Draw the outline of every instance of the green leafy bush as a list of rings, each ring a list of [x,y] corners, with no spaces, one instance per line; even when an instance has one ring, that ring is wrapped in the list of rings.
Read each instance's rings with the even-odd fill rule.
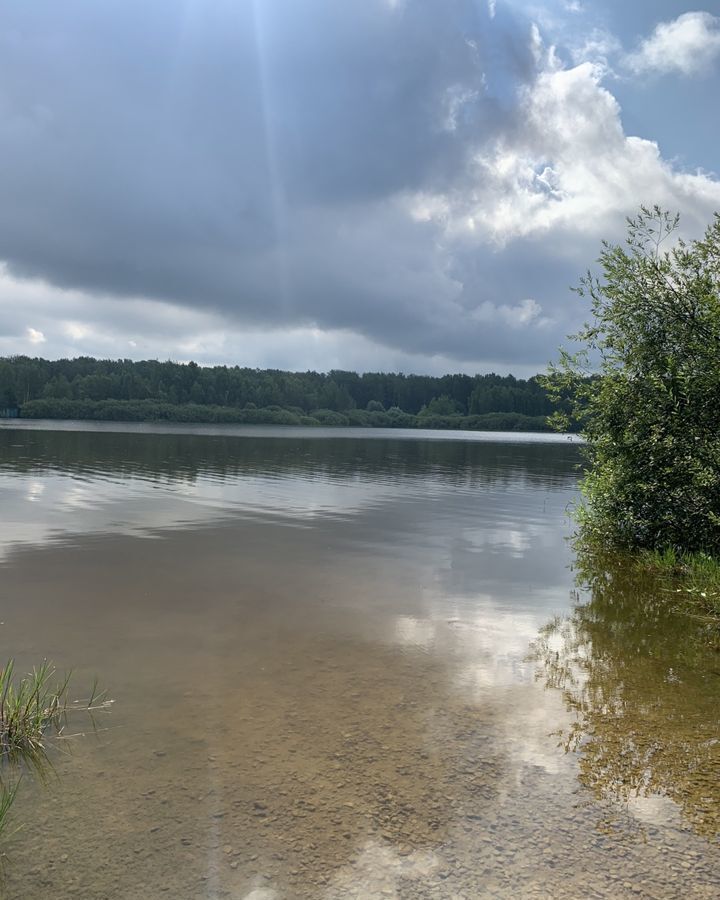
[[[586,276],[577,292],[590,301],[591,318],[574,338],[581,342],[582,350],[574,356],[564,352],[545,383],[557,397],[575,396],[572,415],[581,423],[590,465],[582,486],[585,501],[580,514],[585,536],[604,544],[643,549],[720,554],[720,433],[717,410],[720,393],[720,219],[717,215],[702,239],[688,243],[678,239],[668,251],[664,244],[675,239],[678,220],[657,207],[629,220],[626,246],[604,244],[600,258],[602,277]],[[567,427],[567,416],[557,416],[557,425]],[[594,371],[601,377],[587,378]]]
[[[311,415],[315,419],[322,425],[327,426],[347,426],[349,423],[348,417],[341,413],[327,409],[318,409],[312,411]]]

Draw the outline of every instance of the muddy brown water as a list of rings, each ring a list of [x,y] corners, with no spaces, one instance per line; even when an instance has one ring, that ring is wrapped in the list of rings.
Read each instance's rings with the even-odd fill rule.
[[[0,896],[10,898],[234,898],[248,900],[292,898],[720,897],[720,657],[700,625],[674,611],[653,586],[620,572],[579,573],[567,540],[571,530],[566,507],[575,498],[579,452],[575,442],[543,436],[341,432],[264,429],[17,425],[0,427],[0,649],[26,669],[46,656],[61,670],[73,668],[73,696],[85,697],[95,674],[116,702],[94,729],[79,712],[50,753],[55,772],[45,785],[24,777],[11,818],[18,831],[6,838]]]

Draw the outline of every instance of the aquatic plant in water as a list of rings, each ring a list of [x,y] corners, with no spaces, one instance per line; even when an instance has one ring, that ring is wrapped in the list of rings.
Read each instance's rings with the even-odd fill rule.
[[[42,778],[49,767],[47,735],[63,736],[70,713],[81,710],[91,714],[99,710],[107,711],[113,702],[94,684],[89,699],[68,703],[69,674],[57,681],[55,668],[46,661],[26,675],[16,678],[14,660],[10,659],[0,671],[0,835],[6,826],[8,814],[14,800],[24,771],[31,770]]]

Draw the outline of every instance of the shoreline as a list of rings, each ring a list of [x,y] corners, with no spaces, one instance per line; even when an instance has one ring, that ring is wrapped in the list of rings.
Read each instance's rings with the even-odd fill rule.
[[[319,439],[357,439],[421,440],[493,442],[584,444],[579,434],[558,432],[448,429],[352,426],[296,426],[273,424],[178,422],[166,420],[133,421],[74,419],[45,419],[14,418],[0,420],[0,430],[35,431],[83,431],[101,433],[176,434],[220,436]]]

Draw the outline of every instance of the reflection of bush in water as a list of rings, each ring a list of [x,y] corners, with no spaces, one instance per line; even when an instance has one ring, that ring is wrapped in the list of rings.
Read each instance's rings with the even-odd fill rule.
[[[563,693],[564,702],[576,719],[562,741],[566,751],[579,751],[580,781],[600,798],[627,800],[635,796],[664,795],[676,802],[693,828],[707,837],[720,833],[720,674],[716,652],[708,646],[699,624],[675,611],[658,582],[620,559],[599,559],[580,558],[578,586],[590,594],[586,602],[579,601],[570,617],[550,622],[537,642],[533,654],[539,663],[538,676]]]

